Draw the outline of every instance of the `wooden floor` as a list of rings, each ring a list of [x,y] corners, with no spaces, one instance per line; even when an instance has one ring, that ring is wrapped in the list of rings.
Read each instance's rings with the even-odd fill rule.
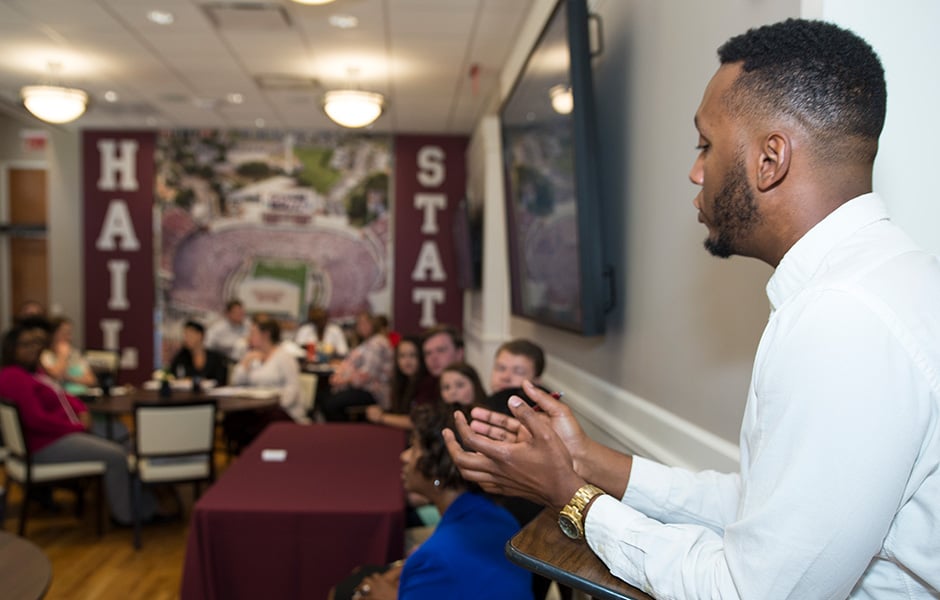
[[[56,515],[43,509],[35,502],[31,504],[25,537],[39,546],[50,559],[52,566],[52,582],[45,600],[124,599],[170,600],[178,598],[181,580],[189,518],[193,502],[192,485],[184,485],[177,488],[184,507],[183,518],[177,521],[143,526],[141,551],[133,548],[133,528],[116,527],[106,520],[105,533],[99,538],[96,532],[93,495],[88,495],[84,517],[77,519],[72,509],[74,495],[67,491],[55,491],[55,500],[66,509]],[[21,496],[17,485],[8,486],[9,496],[4,530],[13,533],[17,530]],[[162,503],[168,509],[175,505],[165,497]]]

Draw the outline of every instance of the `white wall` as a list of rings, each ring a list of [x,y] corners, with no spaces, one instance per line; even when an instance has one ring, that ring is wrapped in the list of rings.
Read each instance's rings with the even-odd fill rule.
[[[676,465],[732,469],[736,467],[737,439],[755,349],[769,310],[764,288],[771,271],[765,264],[746,259],[715,260],[701,248],[706,230],[697,222],[692,200],[697,190],[687,179],[697,139],[691,120],[705,85],[718,66],[716,48],[729,37],[752,27],[796,16],[823,17],[851,27],[870,40],[885,62],[889,89],[889,114],[876,169],[875,188],[886,196],[894,217],[927,247],[937,251],[940,241],[936,233],[940,208],[928,188],[926,161],[933,155],[925,146],[938,138],[936,108],[940,103],[934,65],[940,43],[928,33],[939,21],[940,4],[932,0],[913,0],[885,5],[877,0],[731,0],[650,2],[641,0],[598,0],[590,4],[603,20],[605,53],[594,61],[594,71],[608,252],[619,273],[618,306],[609,317],[607,335],[588,339],[512,317],[509,336],[528,336],[543,345],[549,354],[548,382],[563,391],[594,436]],[[505,95],[537,35],[555,0],[538,0],[503,75]],[[502,194],[487,197],[487,210],[502,213]]]
[[[48,216],[49,288],[50,312],[68,316],[73,322],[76,347],[84,347],[84,324],[83,201],[80,150],[80,136],[79,132],[56,128],[49,131],[49,146],[47,152],[49,168],[48,191],[50,212]]]
[[[818,1],[805,8],[805,14],[834,22],[855,31],[868,40],[880,57],[885,68],[888,88],[888,112],[874,171],[874,188],[883,195],[892,218],[908,231],[922,246],[935,253],[940,253],[940,206],[936,186],[930,175],[936,167],[933,163],[936,142],[940,137],[940,80],[937,63],[940,58],[940,38],[935,34],[940,22],[940,3],[935,0],[899,0],[891,3],[878,0],[823,0],[820,7]]]

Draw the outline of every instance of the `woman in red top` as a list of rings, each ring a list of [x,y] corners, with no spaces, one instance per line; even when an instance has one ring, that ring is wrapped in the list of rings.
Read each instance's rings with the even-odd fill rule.
[[[98,460],[106,462],[105,487],[112,516],[116,522],[127,525],[132,522],[129,479],[126,454],[120,445],[88,433],[90,415],[82,402],[64,391],[54,380],[43,372],[38,361],[49,333],[42,320],[25,320],[18,323],[5,334],[2,345],[2,367],[0,371],[0,396],[17,404],[23,425],[25,440],[35,463],[72,462]],[[141,503],[143,520],[149,520],[155,513],[156,503],[151,494],[143,494]]]

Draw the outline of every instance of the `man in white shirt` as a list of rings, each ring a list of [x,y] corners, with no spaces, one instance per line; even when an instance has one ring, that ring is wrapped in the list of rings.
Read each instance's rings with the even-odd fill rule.
[[[463,475],[492,491],[525,496],[562,511],[559,522],[573,538],[582,536],[616,576],[661,598],[940,598],[940,264],[891,223],[881,199],[872,192],[872,166],[884,120],[886,91],[881,64],[869,45],[852,33],[821,22],[790,20],[735,36],[719,49],[720,67],[706,89],[695,118],[700,151],[689,177],[702,188],[694,202],[708,235],[705,246],[714,255],[755,257],[777,268],[766,288],[773,308],[756,354],[741,433],[741,460],[739,473],[689,472],[617,452],[588,439],[568,409],[527,383],[525,389],[544,415],[516,399],[509,402],[516,419],[477,409],[471,426],[458,417],[457,429],[469,451],[462,451],[449,430],[444,437]]]
[[[221,353],[228,357],[232,362],[238,362],[247,350],[247,339],[249,328],[246,318],[246,314],[243,304],[238,300],[230,300],[226,305],[224,316],[209,327],[206,333],[205,346],[210,349]]]
[[[343,357],[349,353],[348,343],[342,330],[337,324],[330,322],[328,311],[312,304],[308,310],[308,321],[299,327],[294,337],[294,342],[302,348],[306,348],[309,344],[314,344],[317,351],[330,357],[335,356]]]

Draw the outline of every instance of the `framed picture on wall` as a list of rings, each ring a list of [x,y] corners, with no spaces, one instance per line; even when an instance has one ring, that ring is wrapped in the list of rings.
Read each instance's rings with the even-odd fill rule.
[[[506,209],[511,278],[511,300],[513,314],[586,335],[603,334],[606,302],[600,196],[598,191],[597,152],[587,8],[584,0],[560,0],[500,112],[506,192]]]

